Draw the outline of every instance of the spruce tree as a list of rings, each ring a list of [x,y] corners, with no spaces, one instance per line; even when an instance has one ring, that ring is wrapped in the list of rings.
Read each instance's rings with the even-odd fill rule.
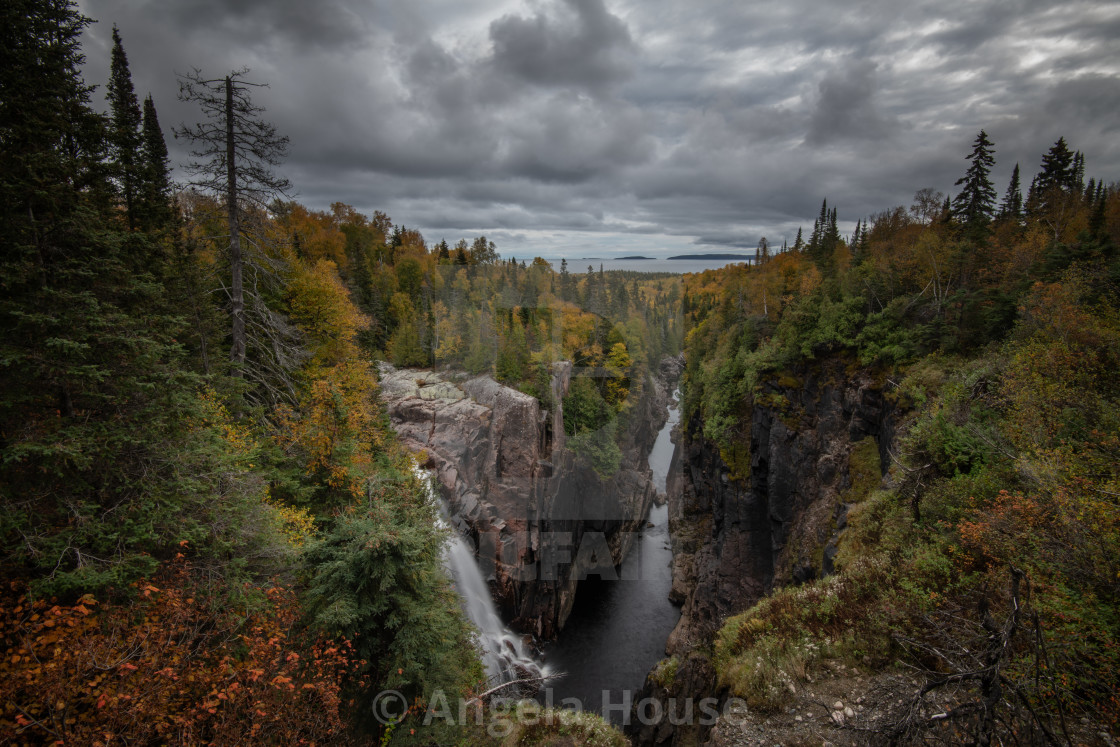
[[[999,211],[999,219],[1018,222],[1022,220],[1023,200],[1020,185],[1020,168],[1018,162],[1014,168],[1009,185]]]
[[[974,240],[983,240],[995,211],[996,193],[989,176],[991,169],[994,165],[993,146],[985,131],[981,130],[974,142],[972,151],[967,158],[971,163],[965,175],[955,182],[955,186],[961,186],[962,190],[953,201],[952,206],[953,217],[962,224],[967,234]]]
[[[1040,198],[1045,199],[1044,194],[1055,189],[1067,193],[1075,191],[1080,192],[1083,187],[1084,157],[1079,151],[1070,151],[1064,137],[1060,137],[1042,158],[1041,170],[1036,177],[1036,188]]]
[[[567,264],[566,259],[562,257],[560,272],[560,295],[561,299],[567,302],[572,302],[574,299],[572,279]]]
[[[136,206],[141,178],[141,111],[133,86],[127,56],[124,50],[118,28],[114,25],[112,32],[113,42],[110,79],[107,89],[107,97],[110,107],[110,120],[109,137],[111,170],[123,198],[127,225],[131,231],[137,228]]]
[[[860,251],[863,229],[861,220],[857,220],[857,225],[851,239],[850,245],[854,259],[857,261],[860,259]]]
[[[136,210],[139,226],[148,232],[168,228],[173,217],[168,151],[153,101],[150,94],[143,103],[141,158],[141,179]]]
[[[1070,150],[1062,136],[1042,158],[1041,171],[1036,176],[1027,203],[1028,213],[1052,230],[1052,236],[1055,241],[1059,240],[1077,208],[1082,196],[1083,185],[1084,161],[1081,153]]]
[[[0,361],[0,419],[4,456],[0,464],[0,560],[41,572],[41,588],[48,593],[77,593],[108,584],[119,585],[154,568],[156,553],[193,518],[206,522],[185,504],[198,508],[213,502],[204,475],[218,474],[212,466],[193,469],[198,450],[185,444],[199,432],[189,424],[200,421],[194,378],[180,366],[179,325],[166,307],[166,288],[133,259],[147,239],[123,227],[106,164],[107,121],[90,107],[90,88],[81,79],[80,37],[88,22],[71,3],[54,0],[14,0],[0,4],[0,244],[0,278]]]

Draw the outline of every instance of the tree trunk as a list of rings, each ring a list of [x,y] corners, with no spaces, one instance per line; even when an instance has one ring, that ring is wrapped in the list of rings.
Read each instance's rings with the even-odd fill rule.
[[[232,366],[231,376],[242,377],[246,354],[246,336],[244,312],[244,301],[237,187],[235,162],[234,115],[233,88],[231,79],[228,75],[225,79],[226,97],[226,135],[227,203],[230,238],[230,253],[231,285],[230,296],[232,323],[232,335],[230,355]]]

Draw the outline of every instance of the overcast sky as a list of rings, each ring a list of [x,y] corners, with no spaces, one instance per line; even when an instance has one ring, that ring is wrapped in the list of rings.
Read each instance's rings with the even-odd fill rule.
[[[1047,148],[1060,136],[1086,155],[1087,175],[1120,181],[1120,2],[1036,2],[1028,0],[707,1],[649,0],[78,0],[83,13],[99,21],[86,32],[87,82],[105,85],[113,25],[119,25],[139,96],[152,93],[176,162],[185,148],[170,138],[170,127],[199,116],[176,98],[176,74],[196,67],[213,76],[248,65],[255,79],[272,85],[255,98],[292,146],[282,172],[294,185],[297,200],[317,209],[339,200],[421,230],[430,242],[487,234],[504,256],[608,256],[613,253],[658,255],[756,246],[761,235],[778,244],[811,225],[824,197],[837,206],[842,230],[877,211],[909,202],[920,187],[952,192],[977,132],[984,127],[997,148],[994,180],[1001,199],[1013,166],[1020,161],[1027,186]]]

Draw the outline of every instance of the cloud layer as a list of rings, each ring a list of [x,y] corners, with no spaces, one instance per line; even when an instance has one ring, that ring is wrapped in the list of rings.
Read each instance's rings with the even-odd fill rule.
[[[339,199],[367,212],[378,209],[436,241],[486,233],[506,256],[677,252],[693,244],[754,247],[761,235],[778,244],[812,221],[823,198],[837,206],[842,226],[910,199],[923,186],[950,192],[978,129],[985,128],[997,146],[996,188],[1001,195],[1016,161],[1029,182],[1045,150],[1060,136],[1086,154],[1088,176],[1120,180],[1120,5],[1107,1],[1054,4],[1035,0],[948,0],[902,3],[873,0],[845,9],[821,0],[757,3],[728,0],[688,4],[673,0],[328,0],[81,0],[82,11],[98,21],[86,34],[87,80],[96,84],[107,80],[111,25],[120,27],[139,94],[153,93],[165,129],[198,116],[175,98],[175,74],[196,67],[214,75],[247,65],[270,87],[257,97],[278,129],[292,139],[291,157],[283,169],[306,204],[319,208]],[[185,149],[172,141],[173,158]]]

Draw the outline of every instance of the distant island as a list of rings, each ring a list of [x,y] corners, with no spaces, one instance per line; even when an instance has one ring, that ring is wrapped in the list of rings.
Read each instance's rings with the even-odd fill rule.
[[[729,260],[733,259],[750,260],[754,259],[755,255],[740,254],[732,253],[708,253],[704,254],[694,254],[673,256],[666,258],[672,260]]]
[[[655,258],[643,256],[638,255],[632,256],[625,256],[617,258],[619,260],[651,260]]]

